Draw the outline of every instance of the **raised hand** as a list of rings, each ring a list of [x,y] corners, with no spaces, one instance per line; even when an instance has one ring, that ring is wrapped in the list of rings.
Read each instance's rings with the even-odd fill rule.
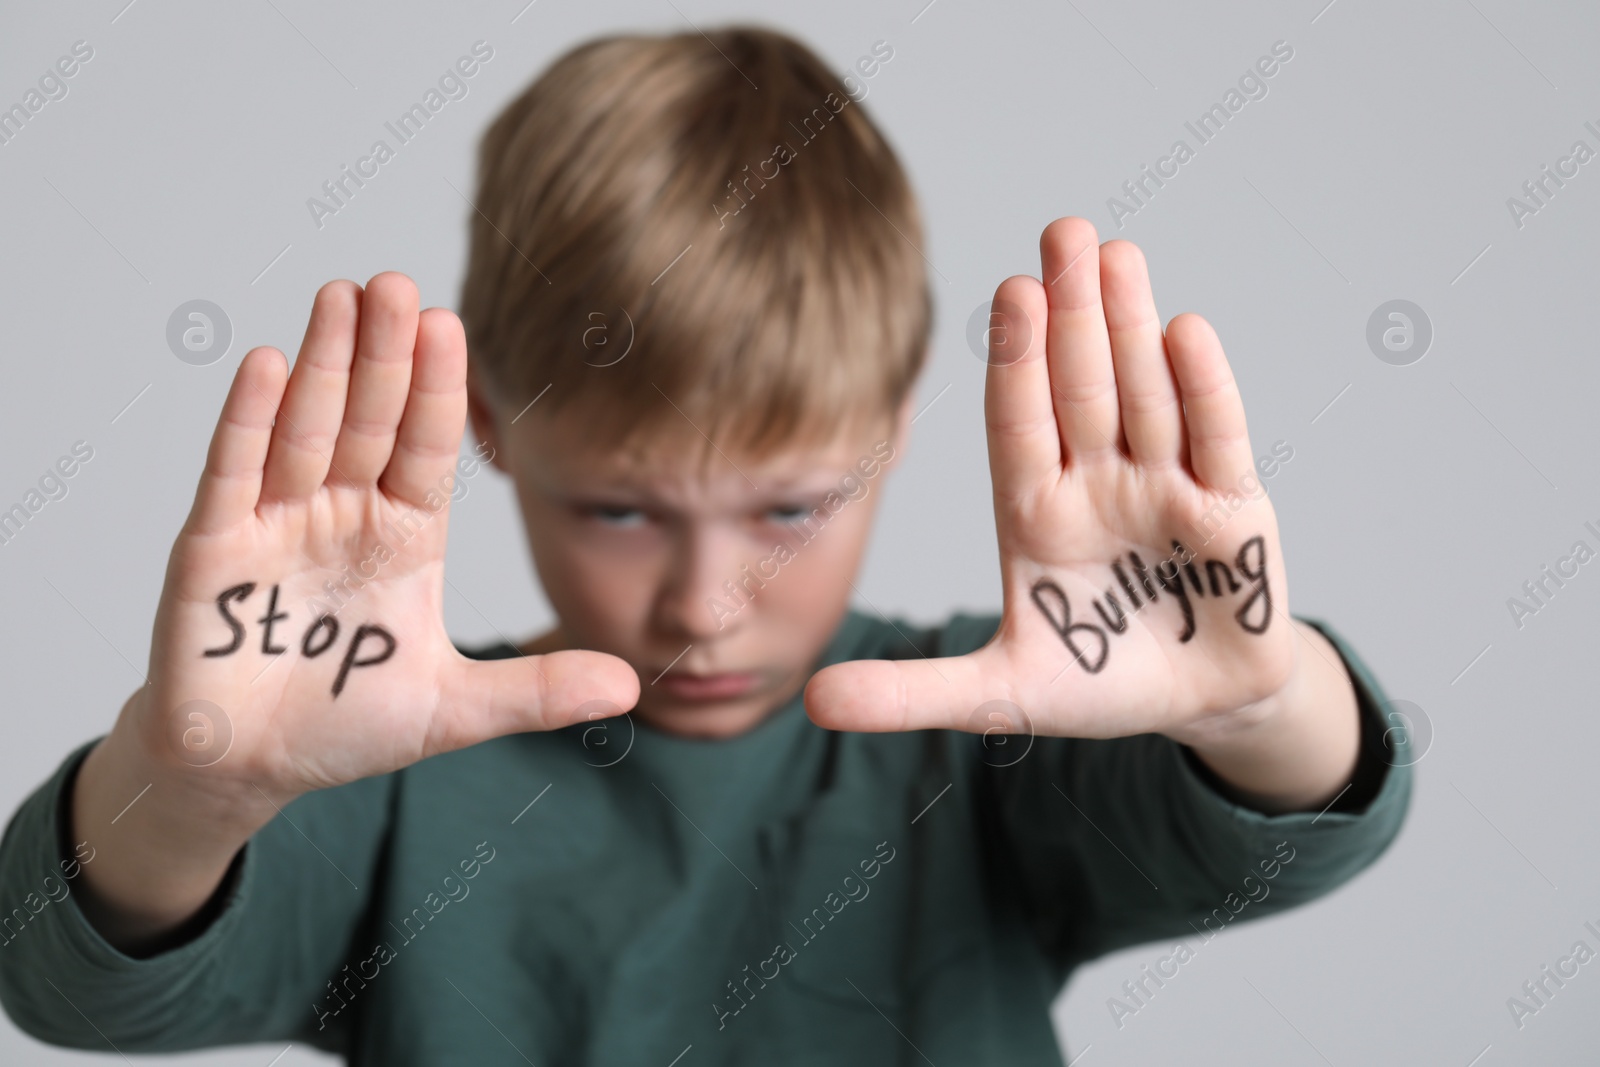
[[[216,429],[191,514],[172,550],[154,631],[149,684],[131,707],[144,746],[157,762],[257,788],[279,803],[297,794],[404,767],[423,758],[504,734],[566,725],[585,702],[602,699],[626,710],[638,697],[637,677],[624,661],[598,652],[570,651],[503,661],[471,661],[454,650],[441,620],[448,507],[466,415],[466,343],[459,319],[444,308],[419,312],[417,287],[403,274],[376,275],[364,290],[349,281],[330,282],[318,292],[293,375],[276,348],[255,348],[242,360]]]
[[[289,801],[304,793],[403,768],[427,757],[514,732],[550,729],[633,707],[639,695],[638,677],[623,659],[586,650],[494,661],[472,661],[455,651],[442,625],[442,593],[448,510],[467,410],[465,338],[460,321],[444,308],[419,312],[416,286],[402,274],[383,272],[362,288],[345,280],[319,290],[293,374],[276,348],[254,348],[242,359],[214,433],[193,508],[172,549],[154,628],[148,683],[128,699],[112,731],[87,754],[76,775],[71,804],[72,838],[93,850],[77,898],[89,921],[115,946],[134,953],[161,946],[212,897],[240,848]]]
[[[1098,245],[1094,227],[1081,218],[1052,222],[1041,238],[1042,281],[1024,275],[1005,279],[995,294],[985,408],[1003,586],[1003,621],[989,645],[959,658],[848,662],[817,673],[805,692],[808,711],[822,725],[848,730],[989,729],[996,724],[978,710],[999,700],[1015,704],[1029,722],[1007,724],[1043,735],[1109,737],[1157,731],[1184,741],[1208,736],[1282,689],[1292,676],[1299,636],[1287,612],[1287,587],[1275,516],[1255,474],[1240,395],[1214,330],[1199,315],[1179,315],[1162,332],[1143,256],[1135,245],[1121,240]]]

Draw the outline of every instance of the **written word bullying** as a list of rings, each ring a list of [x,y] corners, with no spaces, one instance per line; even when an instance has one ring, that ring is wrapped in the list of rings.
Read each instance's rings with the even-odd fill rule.
[[[1058,583],[1048,577],[1037,579],[1030,590],[1032,601],[1086,671],[1096,674],[1105,667],[1109,651],[1109,633],[1120,634],[1128,629],[1128,617],[1146,603],[1155,604],[1163,590],[1179,604],[1183,621],[1178,641],[1187,643],[1195,634],[1195,614],[1186,577],[1194,597],[1205,597],[1208,580],[1211,597],[1221,598],[1247,592],[1248,596],[1233,614],[1237,623],[1250,634],[1265,633],[1272,615],[1272,600],[1267,578],[1264,538],[1259,534],[1241,545],[1231,568],[1224,560],[1204,559],[1205,582],[1192,552],[1178,540],[1172,540],[1173,554],[1150,570],[1135,550],[1127,553],[1132,579],[1119,557],[1109,567],[1131,606],[1126,614],[1113,588],[1108,587],[1103,596],[1104,604],[1095,599],[1093,607],[1101,622],[1074,621],[1068,596]]]

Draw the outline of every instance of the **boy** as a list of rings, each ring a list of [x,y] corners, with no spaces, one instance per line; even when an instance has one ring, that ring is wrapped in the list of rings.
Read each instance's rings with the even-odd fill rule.
[[[1069,217],[1044,230],[1040,279],[1015,275],[997,289],[985,396],[1004,611],[922,628],[849,610],[852,585],[886,473],[904,450],[931,314],[916,208],[895,156],[840,82],[801,44],[761,29],[597,40],[566,54],[495,121],[484,138],[461,323],[393,272],[319,291],[293,373],[275,348],[246,353],[224,406],[190,515],[174,546],[155,623],[149,677],[106,736],[75,751],[11,820],[0,854],[6,920],[0,996],[17,1025],[51,1043],[124,1052],[296,1039],[372,1064],[1061,1063],[1047,1010],[1075,965],[1121,946],[1218,928],[1326,893],[1375,858],[1399,830],[1410,776],[1383,758],[1382,693],[1349,648],[1322,625],[1290,617],[1275,515],[1257,484],[1238,392],[1215,334],[1195,315],[1160,328],[1140,252]],[[447,508],[469,407],[479,452],[514,480],[537,569],[559,621],[547,634],[462,655],[441,625]]]

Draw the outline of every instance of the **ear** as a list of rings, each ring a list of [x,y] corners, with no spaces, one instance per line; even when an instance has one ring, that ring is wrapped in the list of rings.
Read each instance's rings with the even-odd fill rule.
[[[474,437],[489,449],[489,463],[503,473],[510,473],[506,460],[505,443],[499,432],[495,406],[490,399],[474,362],[469,359],[467,373],[468,411]]]

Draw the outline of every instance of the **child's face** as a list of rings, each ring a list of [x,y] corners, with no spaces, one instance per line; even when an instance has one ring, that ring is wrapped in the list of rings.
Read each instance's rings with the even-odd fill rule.
[[[874,427],[843,433],[830,445],[795,447],[761,462],[719,452],[685,422],[685,434],[632,455],[579,445],[586,435],[569,418],[509,420],[516,413],[494,408],[474,389],[473,424],[495,447],[494,464],[513,477],[537,570],[559,621],[555,629],[524,646],[527,653],[577,647],[611,653],[631,663],[640,678],[641,696],[634,715],[658,729],[686,736],[727,738],[749,729],[798,692],[846,611],[888,468],[902,452],[910,403]]]

